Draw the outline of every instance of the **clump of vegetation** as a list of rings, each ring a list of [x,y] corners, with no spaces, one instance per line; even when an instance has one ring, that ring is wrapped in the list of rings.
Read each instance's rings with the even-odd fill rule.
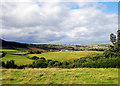
[[[120,30],[118,30],[117,33],[117,38],[112,32],[110,35],[110,40],[113,44],[114,45],[110,45],[108,51],[107,49],[104,53],[104,55],[106,58],[113,57],[120,57]]]
[[[2,66],[6,68],[17,68],[19,66],[16,65],[14,60],[9,60],[11,61],[7,61],[5,65],[5,62],[2,62]]]
[[[41,54],[43,52],[39,51],[31,51],[28,53],[33,54]]]
[[[1,63],[2,63],[2,67],[7,68],[13,68],[22,69],[26,67],[26,65],[19,65],[19,66],[15,64],[15,61],[13,60],[9,60],[11,61],[7,61],[6,64],[3,60]]]
[[[28,56],[27,58],[35,60],[39,59],[40,58],[36,56],[30,57]]]
[[[5,57],[6,53],[4,52],[3,51],[0,57],[0,58]]]

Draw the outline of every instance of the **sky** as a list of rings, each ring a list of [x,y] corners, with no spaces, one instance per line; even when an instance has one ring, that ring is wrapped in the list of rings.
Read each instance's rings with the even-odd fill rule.
[[[39,43],[56,44],[108,44],[110,43],[109,38],[109,34],[112,33],[116,33],[116,32],[118,28],[118,3],[116,2],[41,2],[33,0],[28,0],[28,2],[4,2],[2,3],[2,7],[0,9],[2,9],[2,14],[0,14],[1,18],[0,17],[0,22],[2,22],[2,25],[0,25],[1,29],[2,27],[2,32],[0,32],[0,34],[2,34],[1,38],[10,41],[14,41],[24,43],[36,43],[41,44]]]

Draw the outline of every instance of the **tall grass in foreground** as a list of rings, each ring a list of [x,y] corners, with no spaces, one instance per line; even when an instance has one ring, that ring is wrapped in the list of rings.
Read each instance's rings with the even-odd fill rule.
[[[2,83],[5,84],[118,84],[118,69],[116,68],[75,68],[71,69],[55,68],[39,68],[39,69],[37,68],[33,69],[29,68],[31,69],[2,69]]]

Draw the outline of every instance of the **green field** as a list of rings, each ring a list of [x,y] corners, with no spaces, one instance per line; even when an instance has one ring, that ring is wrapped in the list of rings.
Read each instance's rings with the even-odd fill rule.
[[[20,54],[24,54],[27,52],[23,52],[19,51],[21,52],[16,52],[13,54],[5,54],[7,55],[0,60],[7,62],[5,61],[15,60],[15,62],[17,65],[21,65],[30,64],[35,60],[32,60],[26,57],[29,57],[27,56],[32,57],[32,56],[45,57],[47,59],[49,59],[56,60],[61,62],[66,61],[71,61],[75,59],[77,59],[83,57],[89,56],[97,54],[101,54],[103,52],[97,51],[81,51],[67,52],[48,52],[40,54],[34,54],[22,55],[18,55]],[[17,55],[13,55],[15,54],[19,54]]]
[[[70,69],[50,68],[41,68],[37,69],[38,68],[34,69],[2,69],[2,83],[5,84],[118,84],[118,69],[116,68],[80,68]]]
[[[25,56],[20,55],[16,55],[6,54],[7,55],[0,60],[7,62],[6,61],[14,60],[15,62],[15,64],[19,65],[23,65],[32,63],[34,61],[30,59],[29,59]]]
[[[10,51],[17,51],[19,50],[7,49],[0,49],[0,51],[7,51],[5,52]]]
[[[72,52],[48,52],[40,54],[31,54],[27,55],[30,57],[35,56],[41,57],[45,57],[46,59],[50,59],[59,61],[63,62],[61,61],[69,61],[74,59],[78,59],[82,57],[86,57],[89,56],[103,53],[104,52],[96,51],[74,51]]]

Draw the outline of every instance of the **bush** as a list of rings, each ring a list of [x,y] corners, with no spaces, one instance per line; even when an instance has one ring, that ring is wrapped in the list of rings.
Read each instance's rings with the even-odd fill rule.
[[[50,61],[48,65],[48,67],[54,67],[55,61]]]
[[[0,58],[5,57],[6,54],[3,52],[0,57]]]
[[[32,65],[32,67],[39,68],[40,67],[41,68],[45,68],[49,65],[48,64],[45,59],[39,59],[35,61],[34,61]],[[30,64],[29,67],[31,66]]]
[[[2,61],[2,67],[5,67],[5,62]]]
[[[26,65],[21,65],[16,68],[21,69],[22,69],[28,66]]]
[[[35,57],[34,55],[31,59],[36,60],[40,58],[36,56]]]
[[[36,54],[41,54],[41,51],[36,51]]]
[[[34,52],[32,51],[28,52],[31,54],[34,54]]]
[[[47,60],[43,57],[39,58],[43,60],[45,61]]]
[[[9,60],[11,61],[7,61],[7,63],[5,65],[6,68],[17,68],[19,66],[15,65],[15,64],[14,60]]]
[[[53,60],[49,59],[48,58],[47,63],[48,63]]]
[[[65,61],[66,62],[62,62],[62,67],[64,68],[68,68],[66,67],[70,64],[69,63]]]

